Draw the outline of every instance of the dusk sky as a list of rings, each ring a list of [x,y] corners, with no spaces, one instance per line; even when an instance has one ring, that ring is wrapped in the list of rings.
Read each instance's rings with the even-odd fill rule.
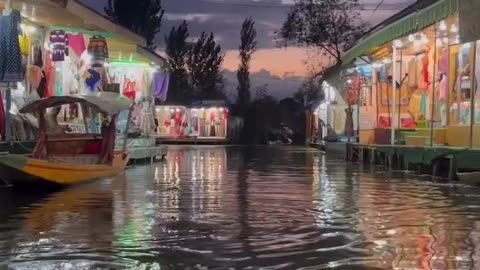
[[[258,34],[259,51],[255,54],[252,66],[252,73],[267,70],[272,74],[281,78],[291,76],[307,76],[307,69],[305,63],[307,56],[305,49],[299,48],[275,49],[274,32],[280,29],[290,6],[295,0],[162,0],[162,6],[167,11],[163,21],[162,32],[157,39],[161,48],[164,35],[173,27],[185,20],[189,21],[190,35],[192,39],[198,36],[202,31],[213,32],[226,52],[224,68],[232,71],[237,69],[238,61],[238,55],[237,48],[239,44],[239,35],[241,24],[245,18],[251,16],[255,21]],[[372,25],[377,24],[389,16],[399,11],[416,0],[386,0],[374,14],[373,10],[381,0],[360,0],[364,5],[363,18]],[[81,0],[101,12],[108,0]]]

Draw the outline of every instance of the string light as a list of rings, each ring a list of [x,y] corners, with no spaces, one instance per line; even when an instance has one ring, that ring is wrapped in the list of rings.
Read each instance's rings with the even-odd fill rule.
[[[442,21],[441,20],[440,25],[439,27],[441,31],[446,31],[447,30],[447,26],[445,22],[446,21]]]

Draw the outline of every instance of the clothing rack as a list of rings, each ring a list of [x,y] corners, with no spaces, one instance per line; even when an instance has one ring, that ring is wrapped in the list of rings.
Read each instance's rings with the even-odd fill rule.
[[[6,122],[5,125],[5,141],[10,142],[11,142],[12,137],[11,126],[11,117],[10,113],[11,105],[11,86],[10,82],[7,82],[7,87],[5,93],[6,106],[5,111]],[[5,6],[4,12],[6,11],[10,11],[12,8],[12,4],[13,0],[7,0]]]

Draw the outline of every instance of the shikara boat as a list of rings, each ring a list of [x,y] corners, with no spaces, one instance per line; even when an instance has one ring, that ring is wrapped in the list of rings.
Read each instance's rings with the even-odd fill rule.
[[[129,157],[125,143],[123,149],[115,151],[116,121],[118,115],[122,110],[132,110],[132,101],[119,96],[115,98],[100,95],[79,95],[47,97],[30,103],[20,110],[21,113],[33,113],[39,116],[39,137],[32,154],[28,156],[8,154],[0,156],[0,179],[14,185],[48,184],[58,186],[71,185],[115,176],[123,171],[128,163]],[[101,134],[88,133],[88,127],[85,119],[85,134],[68,134],[52,135],[48,133],[45,115],[48,108],[52,108],[70,104],[80,104],[83,110],[100,113],[104,119],[102,125]]]

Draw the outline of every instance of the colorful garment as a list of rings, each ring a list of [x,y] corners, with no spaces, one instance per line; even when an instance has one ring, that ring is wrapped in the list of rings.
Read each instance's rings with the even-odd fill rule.
[[[5,16],[0,16],[0,82],[18,82],[23,81],[25,75],[22,64],[22,59],[18,37],[21,32],[20,28],[21,16],[19,10],[12,10],[10,14]]]
[[[27,56],[30,54],[30,39],[25,35],[21,35],[18,37],[19,41],[20,50],[22,55]]]
[[[88,52],[92,57],[92,66],[95,67],[103,67],[107,59],[109,58],[107,42],[105,38],[101,36],[97,35],[91,37],[89,43],[88,48]]]
[[[420,107],[420,111],[421,115],[424,115],[422,116],[426,117],[427,111],[427,94],[428,93],[424,92],[421,94]]]
[[[82,34],[74,34],[70,33],[68,36],[68,45],[70,49],[70,53],[75,55],[78,58],[82,57],[81,56],[86,50],[84,35]]]
[[[154,76],[152,86],[152,90],[154,97],[158,99],[163,102],[167,99],[168,90],[169,84],[169,74],[165,73],[161,73],[159,72],[154,74]]]
[[[66,32],[63,30],[54,30],[50,32],[50,35],[51,57],[52,61],[56,62],[60,62],[64,61],[65,57],[65,55],[68,55],[68,49],[67,45],[68,45]]]

